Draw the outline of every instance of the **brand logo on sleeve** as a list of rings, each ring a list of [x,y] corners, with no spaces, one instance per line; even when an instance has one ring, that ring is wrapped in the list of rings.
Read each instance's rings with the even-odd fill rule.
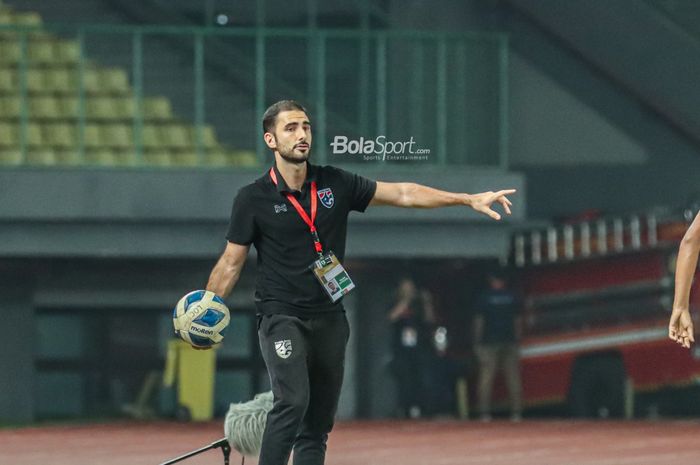
[[[317,192],[318,197],[322,204],[327,208],[331,208],[334,204],[334,196],[330,188],[324,188]]]

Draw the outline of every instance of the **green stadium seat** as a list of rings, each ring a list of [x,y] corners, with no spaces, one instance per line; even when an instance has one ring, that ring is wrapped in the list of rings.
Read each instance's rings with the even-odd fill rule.
[[[176,166],[195,166],[199,165],[199,159],[197,154],[189,151],[179,152],[173,155],[173,164]]]
[[[225,166],[231,164],[231,157],[225,152],[222,149],[218,148],[211,151],[206,154],[206,164],[214,166]]]
[[[56,163],[62,165],[76,166],[85,163],[81,159],[78,151],[73,149],[67,150],[54,150]]]
[[[255,167],[259,166],[259,162],[255,151],[249,150],[235,150],[230,153],[233,165],[243,167]]]
[[[119,164],[117,154],[113,150],[106,148],[97,148],[97,149],[86,151],[85,158],[86,163],[91,164],[102,166],[113,166]]]
[[[218,144],[213,126],[206,125],[202,127],[202,141],[203,147],[207,149],[217,148]],[[197,126],[190,127],[190,136],[192,141],[196,146],[197,140]]]
[[[76,97],[68,97],[64,96],[59,98],[58,101],[61,113],[65,118],[77,118],[79,114],[79,99]]]
[[[44,144],[42,128],[38,123],[27,123],[26,139],[27,145],[32,148],[38,147],[42,147]],[[22,129],[18,127],[18,132]]]
[[[143,102],[143,108],[144,118],[150,120],[168,120],[173,118],[173,115],[170,101],[164,97],[152,97],[150,98],[145,98]]]
[[[41,17],[39,13],[31,11],[27,12],[14,12],[11,16],[12,20],[12,24],[20,26],[31,27],[38,27],[42,26],[43,22]]]
[[[100,80],[100,75],[99,70],[93,68],[89,68],[84,70],[83,80],[84,86],[86,93],[95,94],[99,94],[104,93],[104,89]]]

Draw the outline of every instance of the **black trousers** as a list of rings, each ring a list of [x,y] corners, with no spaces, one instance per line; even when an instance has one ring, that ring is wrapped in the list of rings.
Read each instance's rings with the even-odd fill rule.
[[[349,335],[349,327],[345,314],[340,312],[307,319],[284,315],[266,315],[258,317],[258,334],[262,355],[266,364],[274,397],[273,407],[268,416],[262,443],[259,465],[287,465],[290,454],[294,449],[293,465],[323,465],[325,458],[326,442],[333,425],[342,383],[344,370],[345,349]]]

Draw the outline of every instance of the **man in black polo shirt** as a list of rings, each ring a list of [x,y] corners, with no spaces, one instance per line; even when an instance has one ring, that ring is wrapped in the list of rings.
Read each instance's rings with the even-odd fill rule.
[[[345,349],[349,334],[348,324],[340,298],[355,286],[343,267],[348,215],[351,210],[363,212],[369,204],[419,208],[432,208],[456,205],[466,205],[497,220],[501,216],[489,207],[497,201],[509,215],[511,202],[506,198],[514,189],[476,194],[451,193],[416,184],[376,182],[329,166],[316,166],[308,163],[312,140],[311,125],[305,110],[299,103],[285,100],[276,103],[266,110],[263,118],[264,140],[275,156],[275,165],[261,177],[239,191],[234,201],[225,251],[212,271],[207,288],[224,298],[228,295],[238,280],[251,244],[255,245],[257,252],[257,280],[255,298],[258,314],[258,332],[261,351],[267,367],[274,396],[274,405],[267,418],[259,465],[286,465],[293,448],[295,465],[320,465],[324,463],[327,437],[332,428],[343,376]]]

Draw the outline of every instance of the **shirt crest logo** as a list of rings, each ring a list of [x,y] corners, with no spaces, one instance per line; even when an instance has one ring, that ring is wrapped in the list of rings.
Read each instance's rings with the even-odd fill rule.
[[[292,354],[292,349],[291,340],[282,340],[274,343],[275,349],[278,356],[283,359],[287,359]]]
[[[324,207],[329,208],[333,207],[334,203],[334,196],[330,188],[325,188],[318,191],[317,194],[319,199],[324,206]]]
[[[287,212],[287,208],[286,204],[275,204],[274,207],[275,213],[286,212]]]

